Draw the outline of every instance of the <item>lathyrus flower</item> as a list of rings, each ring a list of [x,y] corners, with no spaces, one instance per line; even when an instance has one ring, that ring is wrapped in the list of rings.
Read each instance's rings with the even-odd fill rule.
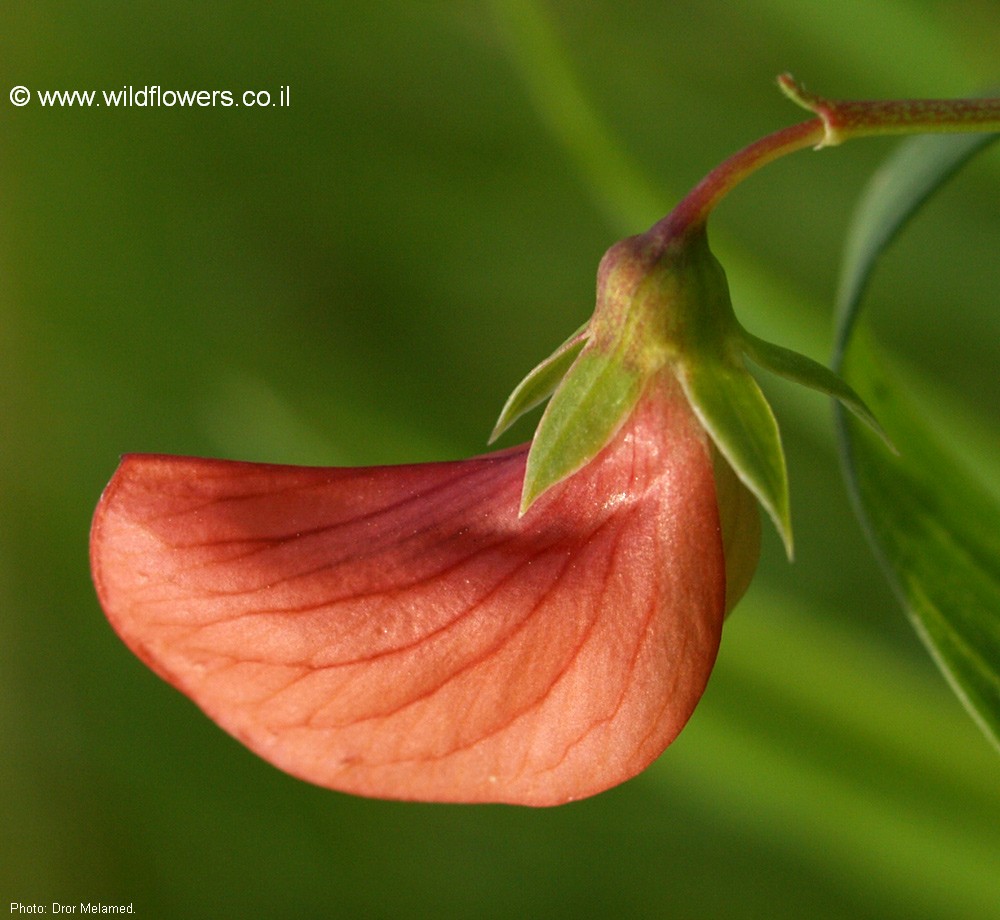
[[[718,648],[726,599],[725,569],[711,447],[678,387],[663,379],[652,383],[615,437],[583,471],[547,491],[524,516],[518,514],[528,446],[458,462],[361,469],[304,468],[146,455],[126,456],[103,498],[93,526],[93,572],[99,595],[114,628],[139,657],[256,753],[292,774],[331,788],[372,796],[443,801],[555,804],[599,792],[646,768],[681,730],[705,688]]]
[[[776,421],[747,364],[754,364],[835,397],[881,432],[851,387],[821,364],[749,334],[734,316],[724,271],[707,246],[706,219],[719,200],[754,170],[787,153],[870,134],[972,129],[996,125],[996,101],[833,102],[806,92],[786,75],[778,79],[785,93],[817,117],[763,138],[722,162],[654,228],[612,246],[600,265],[594,316],[518,385],[501,414],[495,436],[538,403],[549,400],[531,444],[464,461],[366,469],[307,468],[149,455],[126,456],[98,505],[92,527],[91,560],[98,596],[114,629],[141,659],[257,753],[292,774],[333,789],[388,798],[549,805],[597,793],[634,775],[659,755],[685,725],[704,689],[716,657],[723,620],[750,583],[759,549],[758,501],[792,553],[786,467]]]
[[[702,694],[716,657],[724,615],[745,588],[756,561],[758,529],[755,503],[718,451],[684,389],[681,354],[671,342],[686,325],[688,293],[677,301],[677,286],[706,287],[685,264],[651,276],[649,249],[641,237],[613,249],[601,267],[597,310],[591,322],[515,390],[497,430],[555,389],[533,443],[463,461],[361,469],[309,468],[139,454],[125,457],[101,500],[92,525],[92,568],[98,596],[114,629],[141,660],[193,700],[223,728],[279,768],[314,783],[362,795],[406,799],[551,805],[590,795],[628,779],[653,761],[681,730]]]

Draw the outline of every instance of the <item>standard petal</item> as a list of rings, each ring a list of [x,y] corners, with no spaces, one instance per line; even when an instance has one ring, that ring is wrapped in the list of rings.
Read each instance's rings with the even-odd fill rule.
[[[549,805],[589,795],[626,780],[649,764],[681,730],[705,687],[717,650],[724,606],[724,568],[710,455],[703,434],[675,385],[657,387],[597,459],[518,516],[527,445],[461,462],[360,469],[305,468],[150,455],[126,456],[101,500],[93,523],[91,553],[95,585],[111,624],[137,655],[229,732],[266,759],[302,779],[343,791],[386,798]]]

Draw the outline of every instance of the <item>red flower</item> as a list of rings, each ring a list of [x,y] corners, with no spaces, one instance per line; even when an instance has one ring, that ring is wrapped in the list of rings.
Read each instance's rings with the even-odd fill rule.
[[[91,552],[95,585],[109,620],[128,646],[159,675],[193,699],[218,724],[274,765],[306,780],[342,791],[385,798],[552,805],[597,793],[634,775],[656,758],[680,731],[701,696],[715,659],[726,604],[725,567],[710,442],[672,375],[655,377],[621,429],[593,461],[545,494],[519,518],[527,445],[465,461],[367,469],[310,468],[150,455],[127,455],[101,499],[93,523]]]

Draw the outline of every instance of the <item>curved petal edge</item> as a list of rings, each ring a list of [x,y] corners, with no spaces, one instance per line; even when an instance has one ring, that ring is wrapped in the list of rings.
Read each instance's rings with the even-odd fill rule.
[[[725,571],[710,447],[677,383],[652,383],[627,422],[592,463],[542,496],[522,518],[518,513],[528,445],[463,461],[367,469],[311,468],[140,454],[125,457],[101,499],[91,529],[91,562],[98,596],[112,626],[137,656],[226,730],[272,764],[307,781],[349,793],[393,799],[554,805],[597,793],[637,774],[658,756],[684,726],[704,689],[716,656],[725,606]]]

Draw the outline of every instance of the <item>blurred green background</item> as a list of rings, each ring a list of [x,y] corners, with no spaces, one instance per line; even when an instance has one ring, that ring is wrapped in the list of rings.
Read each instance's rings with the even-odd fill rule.
[[[136,917],[299,916],[368,917],[987,918],[1000,914],[1000,772],[996,755],[951,694],[879,577],[841,485],[829,409],[822,399],[764,380],[784,428],[792,480],[798,558],[789,565],[769,527],[758,580],[728,624],[718,667],[703,702],[678,742],[643,776],[600,797],[554,810],[414,805],[360,800],[308,786],[257,760],[132,657],[107,626],[88,580],[89,516],[122,451],[144,450],[299,463],[360,464],[459,457],[480,452],[500,406],[517,380],[591,313],[597,260],[616,238],[645,229],[725,154],[801,116],[773,87],[786,68],[819,92],[840,96],[960,95],[997,82],[1000,13],[994,0],[774,0],[620,3],[613,0],[230,3],[42,2],[0,10],[0,738],[0,903],[133,902]],[[998,447],[1000,160],[995,150],[978,159],[917,219],[875,279],[870,306],[877,326],[987,454]],[[712,225],[741,319],[756,333],[826,359],[841,238],[858,192],[892,142],[862,141],[837,150],[798,154],[751,179],[717,213]],[[6,94],[17,83],[35,89],[265,89],[291,88],[291,106],[263,108],[14,108]]]

